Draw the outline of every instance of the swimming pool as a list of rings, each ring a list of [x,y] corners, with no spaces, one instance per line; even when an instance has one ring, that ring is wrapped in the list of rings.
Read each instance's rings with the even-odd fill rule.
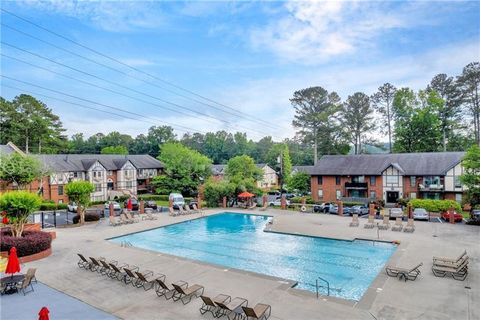
[[[228,267],[250,271],[296,281],[298,282],[297,288],[315,291],[315,279],[320,276],[330,282],[330,295],[351,300],[359,300],[395,250],[396,246],[388,243],[368,241],[348,241],[266,232],[262,231],[270,217],[266,216],[232,213],[220,214],[115,238],[109,240],[116,242],[129,241],[133,246]],[[326,294],[326,288],[320,288],[321,293]]]

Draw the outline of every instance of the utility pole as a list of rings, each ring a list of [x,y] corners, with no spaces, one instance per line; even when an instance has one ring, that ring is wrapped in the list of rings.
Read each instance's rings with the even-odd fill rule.
[[[283,151],[282,151],[277,159],[277,163],[281,164],[280,165],[280,186],[281,190],[279,191],[283,192],[283,183],[284,185],[283,176]]]

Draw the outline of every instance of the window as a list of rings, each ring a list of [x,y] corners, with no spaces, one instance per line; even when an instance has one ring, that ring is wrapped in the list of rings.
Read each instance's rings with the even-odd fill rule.
[[[374,176],[370,176],[370,186],[375,186],[376,184],[376,177]]]
[[[364,183],[365,181],[365,176],[353,176],[352,178],[352,182],[357,183]]]
[[[101,184],[95,184],[95,192],[99,192],[103,189],[102,188]]]
[[[411,192],[409,196],[410,199],[416,199],[417,197],[417,196],[416,192]]]
[[[372,199],[376,199],[376,192],[374,191],[370,191],[370,198]]]
[[[126,170],[125,172],[125,176],[128,177],[130,176],[130,170]]]
[[[109,170],[111,171],[108,171],[108,175],[111,176],[113,175],[113,171]]]
[[[461,188],[462,186],[462,184],[460,180],[460,176],[455,176],[454,179],[454,187],[457,188]]]
[[[318,190],[318,197],[319,199],[323,199],[323,190],[319,189],[321,190]]]
[[[343,196],[342,195],[341,190],[336,190],[336,198],[339,199]]]
[[[455,201],[456,201],[460,203],[462,203],[462,194],[455,194]]]
[[[100,177],[98,178],[102,177],[102,173],[100,170],[97,174],[97,177]]]
[[[388,175],[386,177],[386,183],[389,184],[398,184],[398,176]]]
[[[96,176],[96,171],[93,172],[93,177],[96,178],[97,174]]]
[[[410,185],[411,187],[415,187],[416,183],[416,176],[410,176]]]
[[[131,181],[126,181],[125,185],[127,189],[128,188],[132,188],[133,186],[133,182]]]
[[[322,185],[323,183],[323,176],[319,176],[318,175],[317,180],[318,185]]]
[[[335,177],[336,185],[340,185],[341,183],[341,177],[339,176],[337,176]]]
[[[76,178],[78,177],[78,172],[73,172],[73,177]]]
[[[63,203],[63,199],[59,199],[58,202],[58,204],[62,204]]]
[[[438,176],[428,176],[424,177],[424,183],[427,187],[431,185],[436,185],[436,186],[440,185],[440,177]]]
[[[64,189],[63,185],[59,185],[57,191],[58,191],[58,195],[61,196],[64,194]]]

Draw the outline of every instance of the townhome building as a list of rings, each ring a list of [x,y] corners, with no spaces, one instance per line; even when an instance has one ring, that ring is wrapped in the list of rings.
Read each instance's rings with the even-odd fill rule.
[[[267,164],[256,164],[257,168],[261,169],[262,175],[261,179],[257,181],[257,187],[263,189],[268,189],[278,187],[278,176],[275,170]],[[225,175],[225,172],[227,165],[221,164],[212,165],[212,177],[218,181],[223,179]]]
[[[321,157],[315,165],[310,167],[302,167],[298,169],[311,175],[311,188],[312,196],[315,201],[358,200],[368,201],[384,200],[387,206],[395,204],[399,198],[413,199],[417,198],[428,199],[449,199],[461,202],[465,188],[460,181],[460,177],[463,173],[461,162],[465,152],[435,152],[433,153],[374,154],[350,155],[328,155]]]
[[[39,154],[34,156],[38,158],[42,164],[47,175],[41,179],[30,184],[27,189],[42,195],[45,200],[52,200],[57,203],[65,203],[69,201],[65,191],[65,185],[71,181],[83,180],[89,181],[95,186],[95,190],[91,195],[91,201],[105,201],[120,196],[136,196],[140,193],[147,193],[152,191],[151,179],[162,173],[164,166],[160,161],[148,155],[112,155],[90,154]],[[0,149],[0,153],[22,152],[9,145],[2,145]],[[15,186],[2,185],[3,190],[12,190]]]

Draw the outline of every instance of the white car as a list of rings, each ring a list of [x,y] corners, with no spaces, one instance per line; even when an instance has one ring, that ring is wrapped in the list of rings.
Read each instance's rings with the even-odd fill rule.
[[[416,220],[429,220],[429,216],[427,211],[425,209],[421,208],[415,208],[413,212],[413,218]]]
[[[121,210],[120,204],[118,202],[114,201],[108,201],[110,202],[106,202],[104,205],[105,210],[109,210],[110,203],[114,204],[113,205],[113,209],[116,210]]]
[[[281,206],[281,198],[278,198],[274,201],[269,202],[269,205],[272,206]],[[286,205],[289,206],[290,204],[290,200],[286,199]]]
[[[78,208],[77,204],[74,202],[70,202],[68,205],[68,211],[73,212],[77,212],[77,208]]]

